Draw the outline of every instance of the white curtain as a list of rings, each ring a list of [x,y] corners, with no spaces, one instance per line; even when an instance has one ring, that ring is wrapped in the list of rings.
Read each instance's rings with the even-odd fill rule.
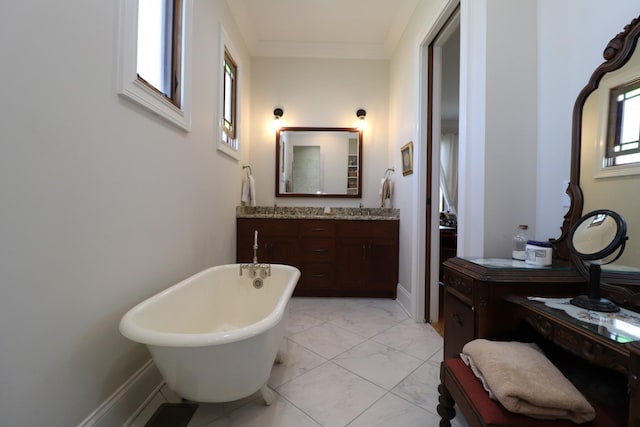
[[[444,198],[445,206],[445,210],[455,214],[457,212],[458,190],[458,135],[453,133],[441,134],[440,149],[440,185]]]

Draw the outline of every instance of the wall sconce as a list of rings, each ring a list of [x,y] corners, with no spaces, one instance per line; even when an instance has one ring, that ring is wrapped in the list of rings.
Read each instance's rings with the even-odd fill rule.
[[[284,113],[283,109],[279,107],[277,107],[273,110],[274,120],[280,120]]]
[[[361,120],[365,120],[366,115],[366,111],[363,109],[358,109],[356,112],[356,116]]]

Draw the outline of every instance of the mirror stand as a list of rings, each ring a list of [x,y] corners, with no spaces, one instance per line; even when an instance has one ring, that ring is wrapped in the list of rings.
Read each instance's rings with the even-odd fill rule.
[[[570,301],[573,305],[590,310],[601,312],[616,312],[621,309],[611,301],[600,297],[601,265],[614,262],[621,256],[624,251],[627,238],[626,231],[626,222],[623,217],[616,212],[610,210],[600,209],[591,212],[581,217],[569,232],[569,239],[568,243],[570,251],[584,264],[589,264],[589,294],[576,297]]]
[[[601,312],[616,312],[621,309],[613,302],[600,296],[600,286],[601,268],[600,264],[591,263],[589,266],[589,295],[581,295],[571,299],[571,304],[586,309]]]

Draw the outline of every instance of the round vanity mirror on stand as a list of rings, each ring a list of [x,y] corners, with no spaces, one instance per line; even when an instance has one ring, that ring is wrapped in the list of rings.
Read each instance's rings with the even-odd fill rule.
[[[595,210],[581,217],[571,229],[568,238],[568,245],[571,252],[583,262],[589,265],[589,294],[576,297],[571,300],[572,304],[582,308],[602,312],[615,312],[621,309],[611,301],[600,296],[600,287],[601,265],[611,263],[618,259],[624,250],[627,237],[627,227],[624,218],[617,213],[609,210]]]

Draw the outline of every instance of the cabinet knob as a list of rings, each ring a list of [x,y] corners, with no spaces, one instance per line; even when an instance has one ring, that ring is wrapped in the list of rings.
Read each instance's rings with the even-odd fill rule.
[[[323,253],[327,251],[327,249],[323,248],[315,248],[311,250],[314,252],[321,253]]]

